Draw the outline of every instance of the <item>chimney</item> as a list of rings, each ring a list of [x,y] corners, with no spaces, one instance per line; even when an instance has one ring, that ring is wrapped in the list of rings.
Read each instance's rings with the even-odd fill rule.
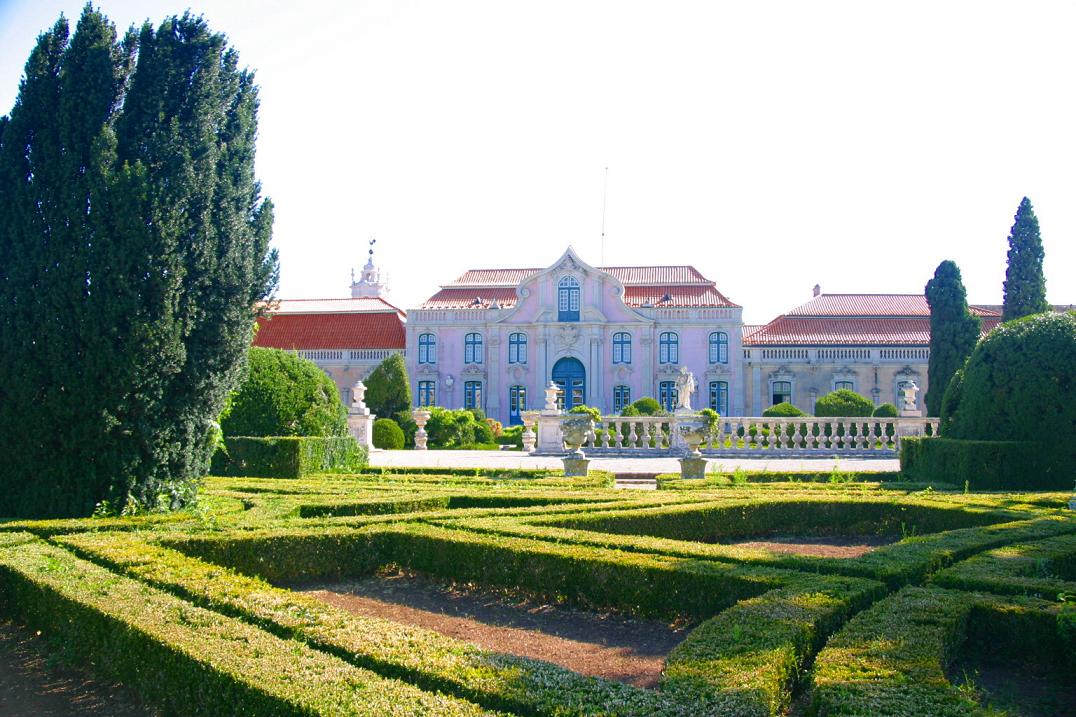
[[[821,292],[821,288],[819,284],[815,284],[813,288],[813,294],[814,298],[819,296]]]

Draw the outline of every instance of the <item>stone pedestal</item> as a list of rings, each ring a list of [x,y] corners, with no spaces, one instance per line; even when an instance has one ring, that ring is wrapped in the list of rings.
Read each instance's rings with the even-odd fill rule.
[[[430,411],[423,409],[415,409],[412,413],[412,417],[416,424],[417,428],[414,439],[415,450],[427,450],[427,442],[428,438],[427,433],[424,428],[431,415]]]
[[[376,417],[371,413],[363,401],[366,388],[364,384],[360,379],[352,389],[352,403],[349,409],[347,420],[350,434],[354,437],[357,443],[368,450],[373,450],[373,423]]]
[[[563,435],[561,427],[561,412],[557,407],[556,402],[557,386],[551,381],[545,390],[545,405],[537,418],[538,431],[536,455],[561,455],[565,454]]]
[[[681,467],[681,477],[684,479],[704,479],[707,462],[706,458],[696,457],[684,457],[679,460]]]
[[[531,453],[535,451],[537,437],[534,430],[539,418],[539,412],[535,411],[525,411],[522,415],[524,430],[522,434],[522,448],[525,453]]]
[[[584,477],[588,475],[588,468],[590,460],[585,458],[573,458],[567,457],[563,459],[565,477]]]

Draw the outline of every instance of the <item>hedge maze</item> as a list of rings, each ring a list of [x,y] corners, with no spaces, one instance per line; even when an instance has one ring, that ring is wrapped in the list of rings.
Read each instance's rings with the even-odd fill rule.
[[[166,714],[349,715],[859,715],[996,715],[981,697],[952,678],[949,665],[968,650],[1002,654],[1076,675],[1076,523],[1064,493],[1002,494],[947,492],[894,483],[774,483],[643,493],[610,490],[608,476],[575,479],[539,474],[478,475],[474,472],[446,474],[371,474],[286,480],[247,478],[208,478],[198,507],[184,513],[126,518],[0,523],[0,613],[71,646],[68,657],[135,688]],[[423,628],[348,612],[288,586],[368,576],[390,566],[448,581],[510,590],[583,608],[689,622],[692,630],[668,655],[658,689],[646,689],[582,674],[539,660],[491,651]],[[821,557],[736,544],[752,536],[888,536],[892,541],[857,557]]]

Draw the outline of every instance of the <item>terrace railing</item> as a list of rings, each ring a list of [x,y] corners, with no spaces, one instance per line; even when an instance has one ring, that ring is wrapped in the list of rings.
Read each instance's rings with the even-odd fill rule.
[[[716,431],[700,448],[707,457],[758,455],[762,457],[824,455],[849,455],[887,457],[899,455],[901,437],[917,435],[937,435],[939,419],[914,417],[888,418],[838,417],[832,418],[804,417],[793,418],[730,417],[720,419]],[[683,416],[657,417],[603,417],[582,448],[590,456],[650,456],[679,455],[684,449],[677,427]]]

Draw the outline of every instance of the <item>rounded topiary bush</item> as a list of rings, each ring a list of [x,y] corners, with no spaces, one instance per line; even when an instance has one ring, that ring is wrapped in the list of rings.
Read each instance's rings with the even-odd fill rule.
[[[891,403],[882,403],[874,409],[871,415],[872,417],[881,418],[893,418],[898,417],[899,413],[897,407]]]
[[[762,417],[801,417],[806,415],[806,413],[792,404],[787,402],[783,402],[774,405],[766,409],[762,413]]]
[[[405,436],[404,431],[393,419],[385,418],[379,418],[374,421],[372,438],[374,447],[377,448],[391,450],[398,450],[404,448]]]
[[[655,399],[651,397],[642,397],[625,408],[623,415],[652,416],[660,414],[662,410],[660,403]],[[635,411],[629,414],[627,410],[629,407]]]
[[[342,436],[347,434],[346,412],[334,383],[316,364],[291,352],[274,349],[254,347],[250,351],[248,376],[229,399],[229,403],[221,417],[221,430],[225,436]]]
[[[947,390],[942,413],[942,436],[952,439],[1041,442],[1055,465],[1068,464],[1075,458],[1076,444],[1076,311],[1065,314],[1038,314],[1002,324],[979,342],[962,371]]]
[[[838,389],[819,398],[816,402],[814,414],[818,417],[868,417],[872,416],[875,406],[869,399],[848,389]]]

